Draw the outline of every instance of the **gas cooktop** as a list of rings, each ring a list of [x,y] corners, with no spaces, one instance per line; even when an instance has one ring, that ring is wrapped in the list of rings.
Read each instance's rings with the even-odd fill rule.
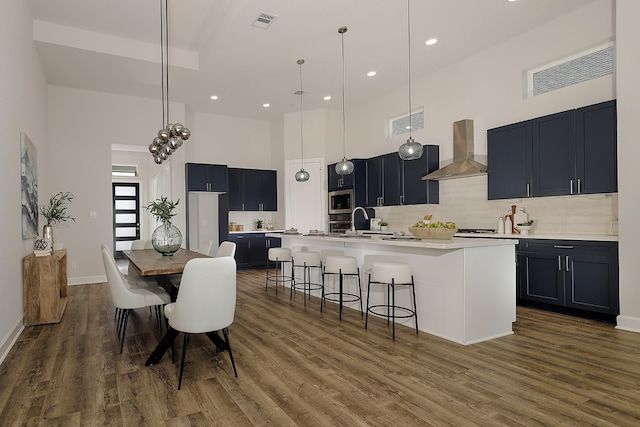
[[[472,228],[467,229],[463,228],[459,228],[457,232],[460,233],[482,234],[493,234],[497,233],[495,229],[486,229],[478,228],[470,229]]]

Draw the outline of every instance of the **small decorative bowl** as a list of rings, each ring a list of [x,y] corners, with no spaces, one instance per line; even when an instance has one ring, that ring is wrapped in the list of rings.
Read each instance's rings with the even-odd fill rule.
[[[415,237],[423,239],[448,240],[452,238],[457,231],[457,229],[441,228],[433,228],[413,227],[409,227],[410,233]]]
[[[515,226],[520,230],[520,234],[523,235],[527,235],[529,234],[529,230],[533,227],[531,225],[527,226],[519,225]]]

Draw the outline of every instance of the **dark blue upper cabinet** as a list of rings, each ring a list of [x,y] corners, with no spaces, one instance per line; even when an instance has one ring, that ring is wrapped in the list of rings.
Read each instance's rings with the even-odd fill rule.
[[[229,168],[229,211],[277,211],[277,172],[273,170],[245,169],[236,168]]]
[[[401,186],[401,204],[405,205],[416,204],[439,204],[439,181],[435,180],[423,181],[422,177],[438,169],[439,167],[439,146],[435,145],[423,145],[423,154],[420,159],[406,161],[402,161]]]
[[[366,160],[366,172],[367,178],[366,203],[366,207],[387,206],[400,205],[400,183],[401,161],[397,153],[395,152],[372,158]]]
[[[617,192],[617,139],[616,100],[575,109],[493,129],[487,130],[488,152],[488,199],[499,199]]]
[[[186,163],[186,170],[187,190],[197,192],[228,192],[228,183],[227,166],[225,165],[190,163]]]
[[[575,169],[575,109],[534,119],[532,123],[533,137],[532,168],[532,196],[551,196],[572,194],[576,192]]]
[[[606,193],[617,192],[617,124],[616,101],[613,100],[581,108],[576,110],[576,171],[577,191],[582,194]]]
[[[488,155],[487,159],[488,183],[488,200],[530,197],[531,188],[531,162],[532,140],[532,125],[530,120],[493,129],[487,130]]]

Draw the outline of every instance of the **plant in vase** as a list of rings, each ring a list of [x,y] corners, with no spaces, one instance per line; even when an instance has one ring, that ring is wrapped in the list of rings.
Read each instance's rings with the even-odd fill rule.
[[[166,196],[162,196],[149,203],[144,207],[153,215],[156,221],[163,222],[154,231],[152,235],[152,244],[155,250],[165,256],[171,256],[181,247],[182,241],[182,235],[180,231],[176,226],[172,224],[172,218],[176,215],[173,211],[179,202],[179,198],[176,202],[169,200]]]
[[[68,206],[74,198],[74,195],[70,192],[59,192],[50,197],[48,204],[39,205],[39,214],[46,218],[47,222],[43,227],[43,238],[49,241],[53,247],[54,242],[53,225],[56,224],[71,220],[75,221],[75,218],[70,216],[67,211]]]
[[[264,220],[262,219],[256,219],[256,228],[257,230],[261,230],[263,228],[263,224]]]
[[[379,224],[381,232],[382,231],[386,231],[388,227],[388,222],[384,221],[380,221]]]

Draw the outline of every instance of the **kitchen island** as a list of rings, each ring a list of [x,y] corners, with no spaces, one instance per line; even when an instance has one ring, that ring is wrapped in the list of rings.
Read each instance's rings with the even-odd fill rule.
[[[281,238],[282,246],[291,248],[294,253],[300,250],[319,251],[341,250],[346,255],[356,257],[363,273],[361,279],[365,293],[368,276],[365,272],[374,261],[398,261],[410,263],[413,272],[416,291],[419,330],[465,345],[476,343],[512,334],[512,324],[516,316],[516,276],[515,239],[476,239],[454,238],[450,240],[425,240],[376,236],[348,237],[344,235],[304,235],[275,233],[266,235]],[[396,292],[396,302],[400,305],[409,306],[409,293],[403,289]],[[372,290],[371,304],[386,304],[385,293]],[[413,319],[398,319],[398,323],[414,328]]]

